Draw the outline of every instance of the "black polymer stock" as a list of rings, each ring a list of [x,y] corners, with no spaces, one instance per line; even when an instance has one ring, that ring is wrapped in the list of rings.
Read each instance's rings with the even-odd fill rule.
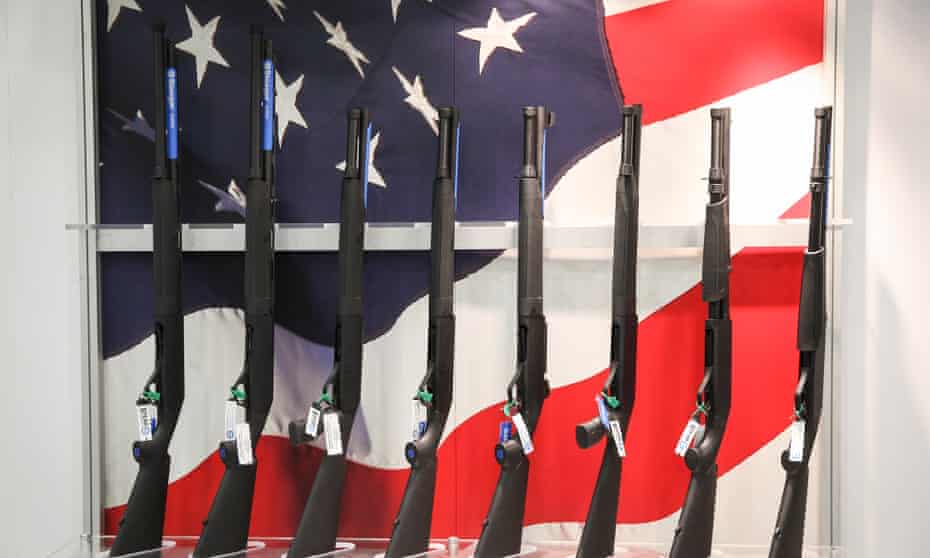
[[[709,174],[709,201],[707,205],[703,251],[702,276],[702,296],[708,307],[708,318],[705,323],[705,374],[697,395],[697,407],[694,418],[704,415],[704,429],[683,457],[692,474],[686,498],[674,536],[669,558],[706,558],[711,554],[718,469],[716,460],[724,435],[730,410],[731,396],[731,376],[732,326],[729,313],[730,242],[729,233],[730,153],[730,109],[711,109],[711,162]]]
[[[547,357],[547,333],[543,307],[543,209],[545,181],[545,158],[546,130],[554,124],[554,115],[543,106],[523,108],[524,130],[523,165],[519,181],[518,300],[517,356],[516,371],[507,388],[506,415],[518,413],[524,418],[529,434],[535,431],[549,387],[545,377]],[[503,439],[495,446],[495,458],[502,468],[489,511],[476,547],[475,555],[480,558],[497,558],[518,554],[520,550],[530,461],[524,453],[520,438],[518,434],[508,439]]]
[[[799,355],[799,378],[794,397],[795,419],[805,423],[802,455],[800,461],[792,461],[788,450],[781,455],[781,463],[786,472],[786,479],[770,550],[769,558],[800,558],[802,553],[809,475],[809,463],[821,416],[823,398],[825,326],[826,322],[825,249],[826,208],[831,132],[832,107],[815,109],[815,131],[813,161],[810,180],[811,205],[810,210],[809,239],[803,265],[797,339]]]
[[[275,139],[274,88],[275,76],[271,40],[265,40],[261,28],[253,27],[251,34],[251,60],[250,172],[246,197],[246,246],[244,276],[246,336],[243,371],[231,388],[234,400],[244,406],[253,457],[270,409],[273,395],[274,327],[273,315],[274,299],[274,209]],[[236,440],[227,440],[220,443],[219,453],[225,470],[193,556],[201,558],[241,551],[246,547],[257,471],[257,458],[250,464],[239,463]]]
[[[453,395],[453,382],[455,319],[453,311],[455,203],[457,185],[459,126],[459,115],[455,108],[446,107],[439,110],[439,138],[438,169],[433,191],[427,370],[414,399],[426,408],[426,424],[421,436],[405,445],[405,456],[412,468],[386,553],[387,558],[403,557],[427,552],[432,519],[437,471],[437,451],[450,409]]]
[[[175,429],[184,398],[184,372],[183,317],[181,303],[181,271],[182,263],[177,162],[178,143],[177,94],[174,45],[166,39],[164,24],[154,26],[155,146],[155,166],[153,180],[153,263],[156,357],[154,371],[145,384],[140,402],[157,407],[158,421],[150,440],[138,440],[133,443],[133,456],[139,464],[139,471],[110,553],[117,556],[160,548],[162,544],[170,466],[169,445]]]
[[[638,191],[642,105],[624,106],[623,117],[622,158],[616,193],[612,294],[612,320],[609,373],[600,396],[605,415],[576,426],[576,440],[579,447],[590,448],[607,435],[608,441],[604,449],[600,470],[577,552],[578,558],[602,558],[614,554],[614,547],[622,463],[618,447],[608,431],[609,425],[616,420],[624,437],[627,433],[634,402],[636,373],[636,344],[638,321],[636,310],[636,283],[638,228]]]
[[[290,558],[302,558],[333,551],[336,541],[343,489],[347,467],[345,454],[360,399],[362,367],[363,325],[362,310],[365,206],[370,138],[369,114],[366,109],[352,109],[348,115],[348,137],[346,165],[341,194],[341,212],[339,242],[339,264],[341,289],[335,336],[334,367],[331,375],[324,385],[322,397],[315,403],[324,415],[334,413],[337,417],[343,451],[335,455],[326,454],[320,465],[295,536],[288,553]],[[306,434],[306,418],[289,423],[289,438],[294,445],[310,441],[316,437]]]

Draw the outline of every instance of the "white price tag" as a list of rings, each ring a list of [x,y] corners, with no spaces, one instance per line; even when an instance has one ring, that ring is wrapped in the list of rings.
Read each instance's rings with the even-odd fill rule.
[[[692,418],[687,423],[679,439],[675,449],[676,456],[684,456],[691,445],[701,426],[699,422]]]
[[[248,423],[241,423],[236,426],[235,433],[235,439],[237,448],[238,460],[240,465],[251,465],[254,463],[252,450],[250,428]]]
[[[321,410],[315,405],[311,405],[308,412],[305,428],[305,434],[313,438],[318,437],[321,414]]]
[[[152,441],[157,424],[157,406],[152,404],[137,405],[137,418],[139,435],[138,440],[143,441]]]
[[[328,412],[323,415],[323,422],[325,438],[325,442],[327,455],[341,455],[343,451],[341,436],[341,427],[339,421],[339,412]]]
[[[245,422],[245,408],[241,406],[235,401],[227,400],[225,405],[224,438],[225,441],[232,441],[236,439],[236,429],[238,424]]]
[[[412,439],[415,441],[421,437],[425,431],[427,422],[427,408],[417,399],[412,399]]]
[[[516,413],[511,416],[512,421],[517,430],[524,454],[528,455],[534,451],[534,448],[530,433],[524,420],[521,414]]]
[[[619,421],[615,420],[611,420],[609,423],[609,429],[617,450],[619,457],[624,458],[626,454],[622,431]]]
[[[794,462],[802,462],[804,457],[805,432],[806,428],[806,420],[797,420],[792,423],[791,431],[791,435],[789,447],[789,461]]]

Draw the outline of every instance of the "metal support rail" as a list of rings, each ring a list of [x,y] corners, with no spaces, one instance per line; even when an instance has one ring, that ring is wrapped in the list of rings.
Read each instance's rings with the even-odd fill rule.
[[[805,246],[807,238],[808,224],[807,219],[787,219],[767,223],[731,225],[734,247]],[[688,225],[644,225],[640,227],[640,249],[646,257],[678,256],[684,251],[700,250],[703,242],[703,223]],[[410,223],[373,223],[366,226],[365,249],[369,251],[428,251],[432,226],[427,222]],[[318,224],[276,223],[276,252],[335,252],[338,247],[339,224],[335,223]],[[185,224],[182,228],[182,243],[184,252],[243,252],[245,245],[245,224]],[[517,244],[517,223],[512,221],[493,222],[460,222],[456,224],[455,250],[488,251],[515,249]],[[119,225],[93,225],[71,224],[66,228],[94,235],[98,252],[150,252],[152,248],[151,224]],[[613,228],[611,224],[579,225],[545,224],[545,242],[547,250],[582,249],[608,249],[612,246]],[[850,224],[849,220],[832,221],[830,229],[837,230]]]

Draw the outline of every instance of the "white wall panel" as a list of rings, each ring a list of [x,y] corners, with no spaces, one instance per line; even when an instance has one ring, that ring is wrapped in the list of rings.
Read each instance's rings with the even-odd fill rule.
[[[82,516],[81,377],[76,235],[64,230],[65,223],[76,221],[77,195],[81,178],[80,111],[80,3],[74,0],[0,0],[0,170],[4,179],[0,189],[0,253],[3,259],[0,352],[3,356],[0,419],[4,430],[0,463],[0,490],[5,504],[0,508],[0,554],[7,556],[45,556],[80,533]]]

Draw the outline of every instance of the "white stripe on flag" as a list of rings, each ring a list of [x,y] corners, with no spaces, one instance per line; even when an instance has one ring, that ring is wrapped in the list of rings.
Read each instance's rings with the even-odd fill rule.
[[[630,11],[647,6],[668,1],[669,0],[604,0],[604,4],[605,16],[609,16],[628,11]]]
[[[772,220],[806,192],[809,164],[810,113],[818,100],[821,65],[815,65],[720,102],[734,108],[734,190],[732,221]],[[495,259],[481,270],[456,283],[457,338],[455,399],[446,434],[492,402],[500,400],[515,359],[516,259],[513,251]],[[389,332],[365,345],[361,409],[346,454],[354,461],[385,469],[406,469],[402,449],[409,436],[409,401],[426,368],[427,299],[423,297],[409,305]],[[544,288],[549,329],[549,377],[553,388],[573,383],[599,372],[607,363],[609,340],[610,254],[560,250],[547,256]],[[185,317],[186,399],[172,446],[172,481],[190,472],[215,450],[222,432],[223,410],[229,384],[242,367],[244,329],[241,310],[205,309]],[[640,210],[644,224],[701,222],[707,189],[700,180],[707,173],[708,107],[704,107],[645,127],[643,137]],[[137,469],[129,453],[136,430],[134,403],[154,360],[154,344],[151,337],[104,363],[104,418],[105,502],[108,507],[126,502]],[[308,405],[317,395],[332,365],[332,349],[314,344],[279,326],[276,330],[274,402],[264,434],[286,436],[288,421],[306,415]],[[566,173],[546,202],[546,219],[553,224],[612,223],[620,140],[615,139],[595,150]],[[699,282],[699,258],[641,258],[639,276],[651,278],[640,288],[638,312],[642,320]]]

